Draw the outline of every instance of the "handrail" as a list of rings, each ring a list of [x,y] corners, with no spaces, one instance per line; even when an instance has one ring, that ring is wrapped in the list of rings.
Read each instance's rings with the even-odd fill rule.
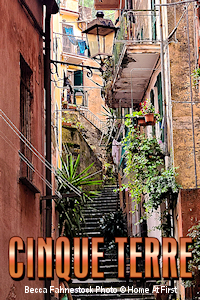
[[[92,112],[86,107],[81,106],[78,110],[79,110],[80,114],[84,116],[90,123],[98,129],[103,132],[104,131],[105,131],[106,126],[105,122],[100,119]]]
[[[122,61],[124,57],[126,50],[127,47],[125,43],[123,46],[123,47],[122,51],[120,55],[120,57],[117,64],[113,80],[112,88],[113,88],[118,74],[120,67],[122,63]]]

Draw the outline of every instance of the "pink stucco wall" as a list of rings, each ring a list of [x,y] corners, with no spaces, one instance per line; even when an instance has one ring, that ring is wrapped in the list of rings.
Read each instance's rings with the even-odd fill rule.
[[[17,0],[11,1],[1,1],[0,10],[0,29],[1,33],[0,54],[0,107],[17,127],[20,128],[20,53],[33,71],[33,93],[34,97],[33,102],[32,125],[32,144],[44,155],[44,103],[43,80],[43,45],[42,38],[32,24]],[[0,275],[0,299],[35,299],[44,299],[44,294],[24,294],[25,285],[32,287],[44,287],[44,282],[39,280],[31,281],[25,277],[22,281],[15,281],[10,277],[8,269],[8,251],[9,239],[14,236],[21,236],[25,242],[27,237],[32,237],[36,238],[43,235],[40,208],[40,194],[35,194],[19,182],[20,161],[18,151],[20,148],[20,140],[13,132],[4,121],[0,117],[0,264],[1,268]],[[38,23],[42,25],[42,3],[38,0],[28,1],[31,9],[35,15]],[[34,185],[41,191],[41,195],[44,195],[44,185],[41,179],[34,173]],[[34,167],[38,169],[41,174],[45,175],[45,171],[44,167],[39,160],[34,157],[33,160]],[[26,254],[20,254],[18,257],[19,261],[26,261]]]

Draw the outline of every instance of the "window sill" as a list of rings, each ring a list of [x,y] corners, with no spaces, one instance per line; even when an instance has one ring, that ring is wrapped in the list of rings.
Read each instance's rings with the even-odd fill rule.
[[[21,183],[31,190],[34,194],[39,193],[40,193],[40,192],[34,184],[26,177],[20,177],[19,180],[20,184]]]

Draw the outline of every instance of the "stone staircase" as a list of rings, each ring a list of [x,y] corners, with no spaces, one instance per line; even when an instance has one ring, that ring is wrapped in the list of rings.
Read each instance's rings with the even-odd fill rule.
[[[91,278],[91,271],[89,277],[85,280],[79,280],[72,275],[72,280],[70,284],[69,283],[70,288],[77,289],[78,292],[72,294],[73,299],[82,300],[91,299],[91,300],[128,299],[144,299],[153,300],[154,296],[151,294],[146,294],[141,292],[135,293],[134,289],[136,288],[135,284],[131,283],[131,280],[129,283],[124,279],[118,279],[118,270],[117,259],[116,255],[111,254],[106,252],[105,244],[101,246],[98,251],[104,251],[104,258],[99,259],[99,272],[104,272],[105,279],[100,279],[96,280]],[[99,220],[105,213],[114,212],[119,208],[119,200],[118,193],[112,191],[117,187],[115,186],[105,186],[101,193],[98,197],[94,198],[89,208],[85,209],[84,213],[85,223],[85,234],[82,236],[95,237],[102,236],[98,227]]]

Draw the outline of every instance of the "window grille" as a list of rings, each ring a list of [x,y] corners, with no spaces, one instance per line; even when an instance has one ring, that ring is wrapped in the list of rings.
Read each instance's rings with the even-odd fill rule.
[[[30,143],[31,141],[31,130],[32,110],[32,102],[33,98],[32,85],[32,71],[28,65],[25,61],[21,55],[20,60],[20,68],[21,72],[20,81],[20,130],[21,132]],[[31,182],[33,178],[32,153],[31,151],[24,142],[21,141],[20,150],[22,156],[26,158],[26,163],[21,158],[20,169],[20,177],[24,177],[28,178]],[[27,163],[31,163],[29,167]]]

